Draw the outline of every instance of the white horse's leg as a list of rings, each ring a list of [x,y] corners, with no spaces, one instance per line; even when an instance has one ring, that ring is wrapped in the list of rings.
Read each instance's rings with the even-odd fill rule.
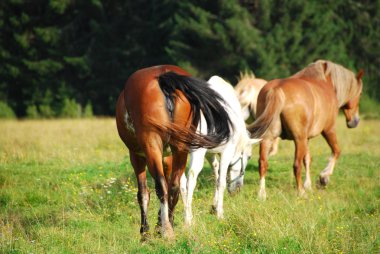
[[[214,205],[216,212],[216,214],[219,219],[223,218],[223,212],[224,214],[223,207],[224,193],[226,186],[226,181],[228,168],[233,156],[234,150],[234,146],[228,146],[223,152],[221,155],[219,169],[219,174],[216,193],[215,192]]]
[[[215,181],[215,193],[214,197],[213,204],[216,204],[218,196],[218,189],[217,189],[219,174],[219,162],[218,158],[216,154],[206,154],[206,158],[209,163],[212,167],[214,173]],[[215,209],[214,205],[213,208],[214,209]]]
[[[308,150],[303,160],[304,165],[305,167],[306,175],[304,185],[304,189],[311,191],[312,189],[310,173],[311,158],[309,150]]]
[[[184,172],[181,177],[180,182],[180,190],[182,199],[184,206],[185,207],[186,207],[187,197],[187,181],[186,172]]]
[[[192,221],[193,216],[192,215],[192,199],[194,191],[196,184],[197,178],[199,174],[203,167],[205,154],[206,154],[206,149],[198,149],[190,154],[190,162],[187,180],[187,194],[185,206],[185,223],[186,225],[190,225]]]

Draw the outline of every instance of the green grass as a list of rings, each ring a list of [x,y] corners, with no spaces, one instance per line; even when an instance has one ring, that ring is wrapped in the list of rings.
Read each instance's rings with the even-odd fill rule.
[[[245,184],[241,192],[234,196],[225,195],[225,220],[218,220],[210,212],[214,190],[212,173],[208,165],[200,175],[193,202],[194,225],[188,229],[182,224],[183,206],[180,199],[175,215],[175,240],[169,242],[153,234],[149,242],[139,243],[140,214],[136,196],[136,180],[126,150],[118,137],[113,119],[8,121],[0,121],[0,202],[0,253],[379,253],[380,152],[380,120],[363,120],[357,129],[349,130],[344,127],[344,119],[338,118],[338,139],[343,152],[328,186],[324,191],[316,189],[305,199],[297,198],[292,168],[294,150],[292,142],[280,141],[279,153],[270,159],[270,166],[267,177],[267,202],[257,201],[258,182],[257,163],[257,147],[246,174]],[[311,169],[313,181],[317,180],[319,172],[326,166],[330,152],[326,143],[320,137],[310,141],[313,160]],[[157,220],[158,202],[150,177],[151,200],[149,210],[149,221],[152,230]]]

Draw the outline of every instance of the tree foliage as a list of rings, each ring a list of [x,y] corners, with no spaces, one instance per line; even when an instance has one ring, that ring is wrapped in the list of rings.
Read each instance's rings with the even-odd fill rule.
[[[95,114],[113,114],[116,99],[126,80],[135,70],[148,66],[168,63],[182,66],[195,75],[206,79],[215,74],[219,75],[234,83],[240,71],[251,69],[258,76],[268,79],[287,76],[299,70],[316,59],[328,59],[354,70],[365,68],[365,91],[369,97],[380,100],[380,89],[378,85],[380,78],[380,0],[370,1],[339,0],[331,1],[273,0],[261,1],[257,0],[179,1],[168,0],[132,1],[93,0],[89,1],[57,0],[5,0],[0,2],[0,100],[5,102],[20,116],[37,114],[41,117],[59,116],[68,99],[84,107],[88,102]]]

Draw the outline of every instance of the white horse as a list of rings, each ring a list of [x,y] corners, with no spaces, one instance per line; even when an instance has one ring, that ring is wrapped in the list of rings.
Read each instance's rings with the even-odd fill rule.
[[[228,185],[228,189],[230,193],[237,191],[243,184],[245,169],[252,152],[252,145],[259,142],[261,139],[250,139],[246,127],[239,102],[232,86],[221,78],[217,76],[213,76],[209,80],[210,87],[220,94],[226,103],[225,107],[233,124],[233,128],[231,137],[229,141],[215,148],[209,150],[202,148],[191,151],[190,156],[190,163],[187,178],[185,172],[181,178],[180,187],[185,209],[185,224],[190,225],[192,221],[192,198],[197,178],[203,167],[205,155],[212,166],[216,179],[216,189],[214,198],[213,207],[218,218],[223,218],[223,204],[224,192],[226,187],[227,177],[227,171],[230,167],[230,180]],[[202,133],[207,133],[207,124],[204,118],[202,117],[198,126],[198,130]]]

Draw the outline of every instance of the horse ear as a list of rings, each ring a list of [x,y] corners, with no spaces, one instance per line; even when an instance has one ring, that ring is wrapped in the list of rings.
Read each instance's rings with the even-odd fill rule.
[[[252,145],[260,142],[262,139],[250,139],[250,142],[248,142]]]
[[[357,79],[360,80],[363,76],[364,74],[364,70],[362,69],[360,69],[357,75]]]

